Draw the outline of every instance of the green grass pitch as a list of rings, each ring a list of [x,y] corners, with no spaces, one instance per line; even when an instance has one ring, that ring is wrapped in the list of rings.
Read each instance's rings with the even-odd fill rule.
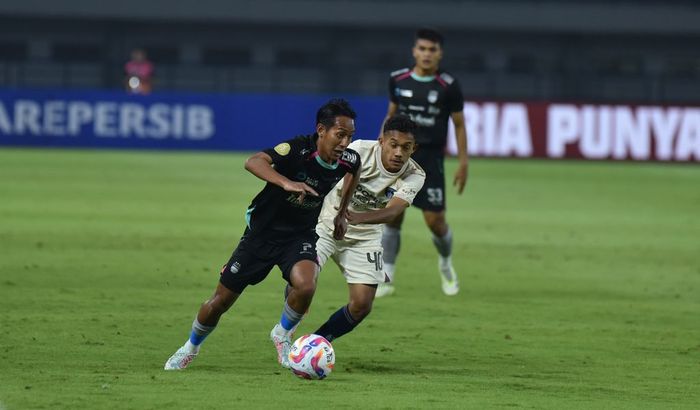
[[[449,220],[455,235],[454,259],[463,290],[456,298],[441,295],[435,249],[416,209],[408,212],[397,273],[397,294],[376,301],[372,315],[354,332],[335,342],[336,370],[320,383],[300,380],[278,367],[268,333],[282,310],[283,279],[276,268],[263,284],[248,289],[206,342],[192,366],[183,372],[163,372],[164,361],[185,341],[198,305],[212,293],[220,270],[244,229],[244,209],[263,183],[243,170],[244,154],[10,149],[0,149],[0,409],[301,408],[597,408],[698,408],[700,404],[700,167],[694,165],[564,162],[474,159],[465,196],[448,189]],[[313,330],[347,300],[346,285],[332,263],[323,270],[315,300],[299,334]],[[449,181],[456,162],[447,163]]]

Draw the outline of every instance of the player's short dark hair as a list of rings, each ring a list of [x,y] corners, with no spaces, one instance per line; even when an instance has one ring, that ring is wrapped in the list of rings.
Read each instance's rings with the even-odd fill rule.
[[[444,42],[444,38],[441,33],[436,30],[432,28],[421,28],[416,31],[415,36],[415,41],[421,39],[430,41],[438,44],[443,47]]]
[[[327,128],[331,128],[335,123],[336,116],[345,116],[356,120],[356,113],[347,100],[339,98],[337,99],[332,99],[319,108],[316,117],[316,124],[322,124]]]
[[[402,114],[398,114],[392,116],[386,120],[383,129],[383,133],[386,133],[390,131],[395,130],[399,132],[411,134],[415,137],[415,133],[417,129],[417,125],[408,115]]]

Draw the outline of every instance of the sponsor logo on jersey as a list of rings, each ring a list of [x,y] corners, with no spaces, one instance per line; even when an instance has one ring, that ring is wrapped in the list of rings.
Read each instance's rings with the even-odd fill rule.
[[[341,157],[342,160],[353,164],[357,162],[357,154],[353,152],[349,151],[345,150],[347,151],[344,151]]]
[[[433,106],[429,106],[428,109],[428,114],[437,115],[439,115],[441,111],[440,108]]]
[[[395,90],[395,95],[397,96],[411,98],[413,97],[413,91],[409,89],[401,89],[397,87]]]
[[[290,144],[286,143],[281,143],[274,147],[274,151],[278,153],[279,155],[284,156],[285,156],[290,152],[291,148]]]
[[[389,187],[388,187],[385,192],[386,197],[390,199],[393,197],[396,191],[396,189]]]
[[[351,203],[356,210],[361,211],[385,208],[389,197],[377,198],[372,191],[361,184],[359,184],[351,199]]]
[[[230,269],[229,269],[231,273],[235,274],[238,273],[241,267],[241,264],[238,262],[234,262],[233,264],[232,262]]]
[[[434,116],[431,116],[427,117],[420,114],[410,114],[410,118],[416,123],[421,126],[427,127],[431,127],[434,126],[436,121]]]
[[[428,94],[427,98],[430,103],[432,104],[436,102],[438,98],[438,92],[435,90],[431,90]]]
[[[302,203],[299,203],[299,194],[292,192],[286,197],[286,201],[294,208],[307,209],[311,209],[320,207],[323,203],[323,196],[320,200],[316,197],[312,197],[309,195],[305,196]]]
[[[423,106],[414,105],[410,105],[407,107],[411,110],[416,111],[421,111],[421,112],[425,111],[425,107]]]
[[[317,187],[319,184],[318,180],[308,177],[306,173],[303,171],[299,171],[295,176],[295,180],[300,181],[298,182],[303,182],[310,186]]]

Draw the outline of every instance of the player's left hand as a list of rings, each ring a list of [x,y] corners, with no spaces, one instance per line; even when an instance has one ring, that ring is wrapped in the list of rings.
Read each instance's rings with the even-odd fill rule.
[[[468,177],[468,163],[460,163],[455,174],[453,182],[453,186],[457,186],[458,194],[462,194],[464,190]]]
[[[346,210],[346,213],[339,213],[334,219],[334,230],[333,235],[334,239],[339,240],[343,240],[344,236],[347,231],[348,224]]]
[[[347,219],[348,224],[353,225],[355,225],[361,223],[360,219],[360,215],[364,215],[361,213],[354,212],[350,211],[347,211],[346,219]]]

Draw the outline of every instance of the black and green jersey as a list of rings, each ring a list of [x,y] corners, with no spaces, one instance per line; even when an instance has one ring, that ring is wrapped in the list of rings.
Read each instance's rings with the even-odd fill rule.
[[[463,111],[463,96],[457,80],[447,72],[439,72],[435,75],[422,77],[417,75],[409,67],[391,73],[389,83],[389,90],[390,100],[397,104],[399,113],[409,115],[418,126],[418,130],[416,134],[416,141],[422,148],[445,148],[450,114]]]
[[[325,197],[336,184],[348,173],[354,174],[360,165],[359,153],[347,148],[335,164],[327,164],[319,155],[316,143],[319,135],[315,135],[300,136],[281,143],[274,147],[264,150],[271,158],[276,171],[293,181],[304,182],[315,190],[320,195],[317,197],[307,194],[302,204],[298,202],[296,194],[285,191],[277,185],[267,183],[251,202],[246,214],[246,218],[249,229],[255,236],[276,237],[285,237],[314,230]]]

